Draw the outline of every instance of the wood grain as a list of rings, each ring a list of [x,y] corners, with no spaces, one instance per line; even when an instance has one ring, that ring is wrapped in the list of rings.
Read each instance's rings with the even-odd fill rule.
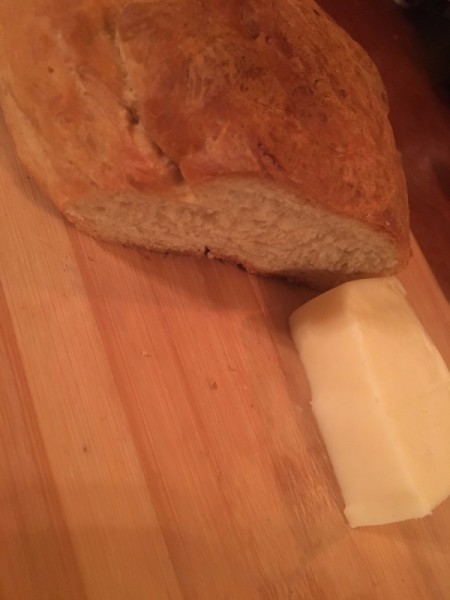
[[[69,227],[27,179],[17,163],[8,135],[3,127],[0,133],[0,593],[3,600],[130,600],[400,599],[450,599],[450,501],[443,503],[430,518],[388,526],[350,530],[344,519],[340,494],[309,407],[309,389],[286,326],[290,312],[313,295],[310,291],[278,281],[258,279],[229,266],[212,261],[154,255],[146,257],[127,249],[98,243]],[[445,358],[450,361],[450,315],[448,305],[416,244],[413,259],[401,277],[411,301]]]

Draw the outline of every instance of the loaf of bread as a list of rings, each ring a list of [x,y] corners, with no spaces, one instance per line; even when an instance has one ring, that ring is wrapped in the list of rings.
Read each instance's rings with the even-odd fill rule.
[[[409,255],[407,198],[404,176],[389,121],[386,94],[376,68],[365,52],[311,0],[52,0],[0,0],[0,102],[22,162],[63,214],[82,230],[101,239],[157,250],[224,258],[240,264],[250,272],[279,275],[325,288],[352,278],[392,274],[405,264]]]

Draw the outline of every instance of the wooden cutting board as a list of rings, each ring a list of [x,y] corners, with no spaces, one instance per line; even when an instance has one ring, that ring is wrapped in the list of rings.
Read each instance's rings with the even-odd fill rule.
[[[313,295],[310,291],[278,281],[256,278],[219,262],[158,255],[142,256],[138,252],[93,241],[66,224],[20,169],[4,126],[0,135],[0,537],[0,597],[4,600],[122,600],[409,599],[450,599],[450,499],[424,520],[372,528],[350,529],[343,516],[343,504],[325,449],[310,411],[308,384],[287,330],[288,314]],[[450,361],[450,310],[416,244],[412,261],[401,277],[411,301],[443,355]]]

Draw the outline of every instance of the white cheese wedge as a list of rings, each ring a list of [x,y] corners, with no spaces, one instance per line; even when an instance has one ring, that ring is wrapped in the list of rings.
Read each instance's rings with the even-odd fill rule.
[[[350,282],[323,294],[296,310],[290,318],[291,332],[307,374],[312,393],[312,408],[327,448],[345,503],[345,514],[351,526],[374,525],[421,517],[427,514],[450,494],[450,374],[442,358],[407,301],[404,289],[394,277]]]

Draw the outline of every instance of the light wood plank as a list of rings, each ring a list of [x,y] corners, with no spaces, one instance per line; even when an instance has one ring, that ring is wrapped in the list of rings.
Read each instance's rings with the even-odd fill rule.
[[[23,372],[29,391],[27,410],[35,415],[35,426],[39,431],[52,476],[46,483],[60,498],[66,526],[72,539],[87,598],[118,598],[130,597],[180,598],[178,583],[139,460],[123,411],[111,371],[64,225],[54,211],[44,207],[34,189],[19,179],[24,176],[5,154],[11,151],[11,146],[3,146],[0,151],[0,183],[1,205],[6,217],[0,221],[0,274],[4,289],[4,311],[9,311],[17,351],[22,358]]]

